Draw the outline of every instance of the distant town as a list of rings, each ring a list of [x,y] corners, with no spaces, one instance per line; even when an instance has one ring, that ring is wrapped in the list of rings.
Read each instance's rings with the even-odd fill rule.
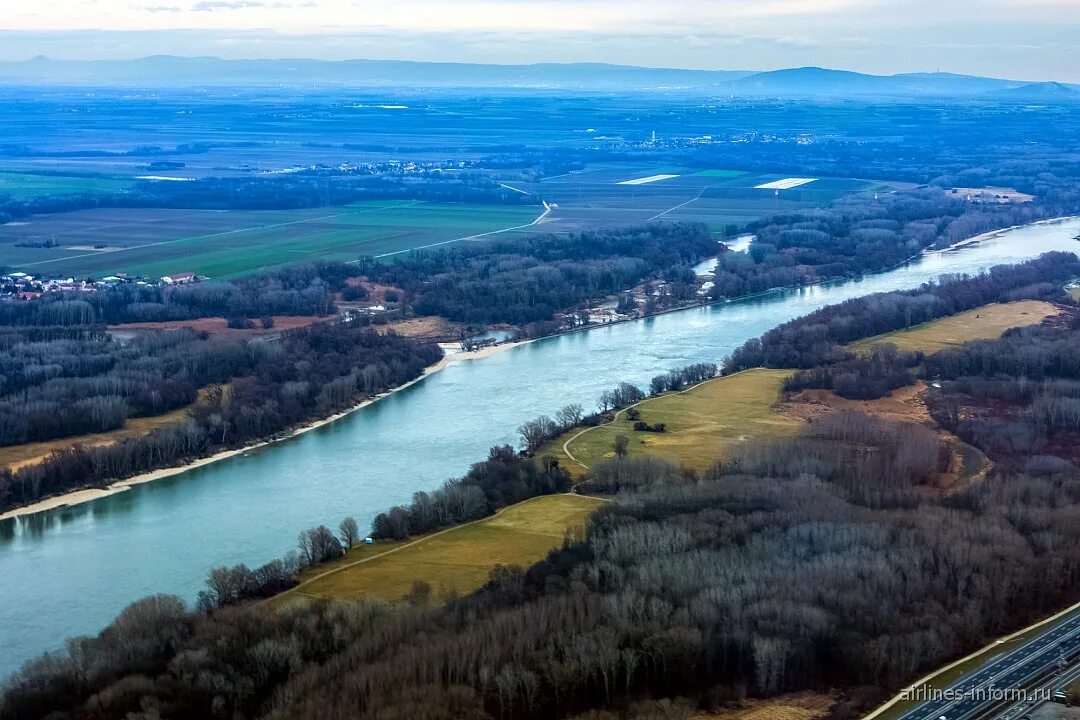
[[[72,277],[36,276],[22,272],[12,272],[0,276],[0,297],[11,300],[35,300],[48,293],[96,292],[113,288],[125,284],[168,286],[175,286],[189,284],[206,279],[188,271],[167,274],[155,280],[121,272],[98,279],[77,279]]]

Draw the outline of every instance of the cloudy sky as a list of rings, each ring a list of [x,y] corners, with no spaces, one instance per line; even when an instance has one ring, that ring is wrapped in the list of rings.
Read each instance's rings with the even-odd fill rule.
[[[1080,81],[1080,0],[34,0],[30,2],[0,0],[0,60],[21,60],[37,55],[73,59],[128,58],[154,54],[203,55],[237,58],[306,57],[329,59],[368,58],[502,63],[594,61],[655,66],[724,69],[764,69],[817,65],[880,73],[938,70],[1036,80]]]

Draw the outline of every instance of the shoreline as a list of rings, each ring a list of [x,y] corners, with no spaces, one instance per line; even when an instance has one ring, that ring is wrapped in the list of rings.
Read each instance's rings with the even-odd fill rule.
[[[473,351],[462,351],[445,355],[440,361],[426,368],[422,374],[410,381],[331,416],[314,421],[277,436],[239,448],[227,450],[177,466],[150,471],[124,480],[117,481],[104,488],[87,488],[44,499],[0,514],[0,523],[7,520],[85,503],[129,490],[138,485],[175,475],[287,440],[332,423],[416,383],[456,362],[483,358],[534,341],[530,339],[496,344]],[[671,308],[638,317],[631,317],[597,325],[587,325],[557,332],[539,339],[562,336],[689,310],[750,299],[786,290],[808,287],[846,278],[831,278],[792,288],[773,288],[739,297],[719,300],[707,300],[679,307]],[[1080,214],[1039,220],[1031,223],[992,230],[939,249],[926,249],[893,267],[878,272],[887,272],[924,256],[964,248],[1025,227],[1059,224],[1080,219]]]
[[[1052,218],[1048,218],[1021,225],[1016,225],[986,232],[957,242],[945,247],[937,249],[929,249],[923,252],[928,254],[943,253],[976,244],[984,241],[998,238],[1004,234],[1028,227],[1061,224],[1080,219],[1080,215],[1071,215]]]
[[[415,384],[455,363],[480,359],[532,342],[532,340],[521,340],[490,345],[478,350],[446,354],[436,363],[426,367],[421,375],[405,383],[367,399],[333,415],[313,421],[288,431],[283,434],[238,448],[221,451],[185,464],[150,471],[125,479],[116,481],[103,488],[86,488],[42,499],[32,504],[12,509],[0,514],[0,522],[90,502],[130,490],[136,486],[182,473],[298,437],[306,433],[333,423]]]

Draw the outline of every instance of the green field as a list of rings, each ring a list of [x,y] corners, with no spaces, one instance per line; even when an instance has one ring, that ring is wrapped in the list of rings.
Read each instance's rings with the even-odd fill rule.
[[[308,570],[301,577],[301,584],[273,600],[278,604],[298,595],[313,598],[398,600],[408,593],[416,581],[428,582],[435,596],[452,590],[464,595],[480,587],[497,564],[527,567],[544,558],[549,551],[560,546],[567,531],[583,525],[589,514],[602,504],[604,500],[576,495],[550,495],[530,499],[503,509],[492,517],[432,534],[411,542],[362,545],[349,552],[342,560]]]
[[[588,467],[613,456],[615,436],[622,434],[630,440],[628,454],[658,456],[694,469],[705,470],[725,454],[726,449],[739,440],[793,434],[803,424],[799,420],[779,414],[774,407],[780,397],[784,378],[791,373],[786,370],[754,369],[733,375],[708,381],[685,391],[647,399],[636,406],[642,420],[651,424],[666,423],[666,433],[656,433],[633,431],[634,421],[628,420],[625,410],[620,411],[613,422],[585,430],[572,430],[537,454],[557,456],[565,467]],[[565,442],[572,458],[562,449]]]
[[[918,351],[930,354],[974,340],[999,338],[1007,329],[1041,323],[1045,318],[1059,314],[1059,310],[1050,303],[1029,300],[1010,303],[995,303],[919,325],[906,330],[880,335],[854,343],[850,346],[853,350],[864,351],[874,344],[887,343],[895,345],[901,350]]]
[[[711,169],[695,173],[695,175],[703,177],[724,178],[730,178],[739,177],[747,173],[744,171],[717,169]]]
[[[0,227],[0,263],[31,273],[103,276],[120,271],[156,278],[169,273],[191,271],[216,279],[233,277],[268,267],[316,259],[353,260],[362,255],[386,255],[530,224],[542,210],[530,205],[473,205],[411,201],[368,201],[342,207],[264,211],[212,211],[153,209],[100,209],[34,217],[25,222]],[[20,242],[54,240],[59,246],[50,248],[16,247]]]
[[[515,182],[514,186],[533,193],[559,206],[551,215],[548,229],[564,231],[652,221],[702,222],[715,232],[725,231],[732,225],[741,226],[769,215],[823,206],[845,195],[879,189],[888,184],[852,178],[821,177],[809,184],[777,193],[756,186],[788,176],[769,173],[749,172],[720,168],[702,170],[643,161],[592,163],[582,170],[549,177],[537,182]],[[628,180],[647,178],[657,175],[674,175],[670,178],[639,185],[623,185]]]
[[[84,176],[78,175],[51,175],[13,172],[0,172],[0,196],[9,195],[18,198],[23,198],[50,195],[66,195],[92,192],[109,193],[131,188],[135,181],[129,178]]]

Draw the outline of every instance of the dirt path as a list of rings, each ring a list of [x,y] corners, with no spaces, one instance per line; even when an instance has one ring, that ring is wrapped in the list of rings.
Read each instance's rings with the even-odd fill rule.
[[[261,604],[282,600],[287,596],[294,593],[304,594],[302,589],[322,579],[335,574],[415,546],[451,532],[486,522],[498,517],[506,512],[539,499],[553,495],[539,495],[499,509],[492,514],[479,519],[451,526],[400,545],[395,546],[379,553],[337,566],[307,579],[290,589],[270,598],[263,600]],[[571,491],[561,495],[578,496],[575,492]],[[594,498],[606,502],[610,502],[610,498]]]
[[[580,461],[569,449],[570,444],[586,433],[595,429],[607,426],[617,421],[620,415],[628,410],[658,398],[685,394],[706,384],[743,374],[760,368],[750,368],[727,375],[714,377],[675,392],[665,393],[661,395],[650,396],[616,411],[611,420],[602,424],[585,428],[572,436],[563,443],[562,450],[569,459],[585,470],[590,470],[589,466]]]

